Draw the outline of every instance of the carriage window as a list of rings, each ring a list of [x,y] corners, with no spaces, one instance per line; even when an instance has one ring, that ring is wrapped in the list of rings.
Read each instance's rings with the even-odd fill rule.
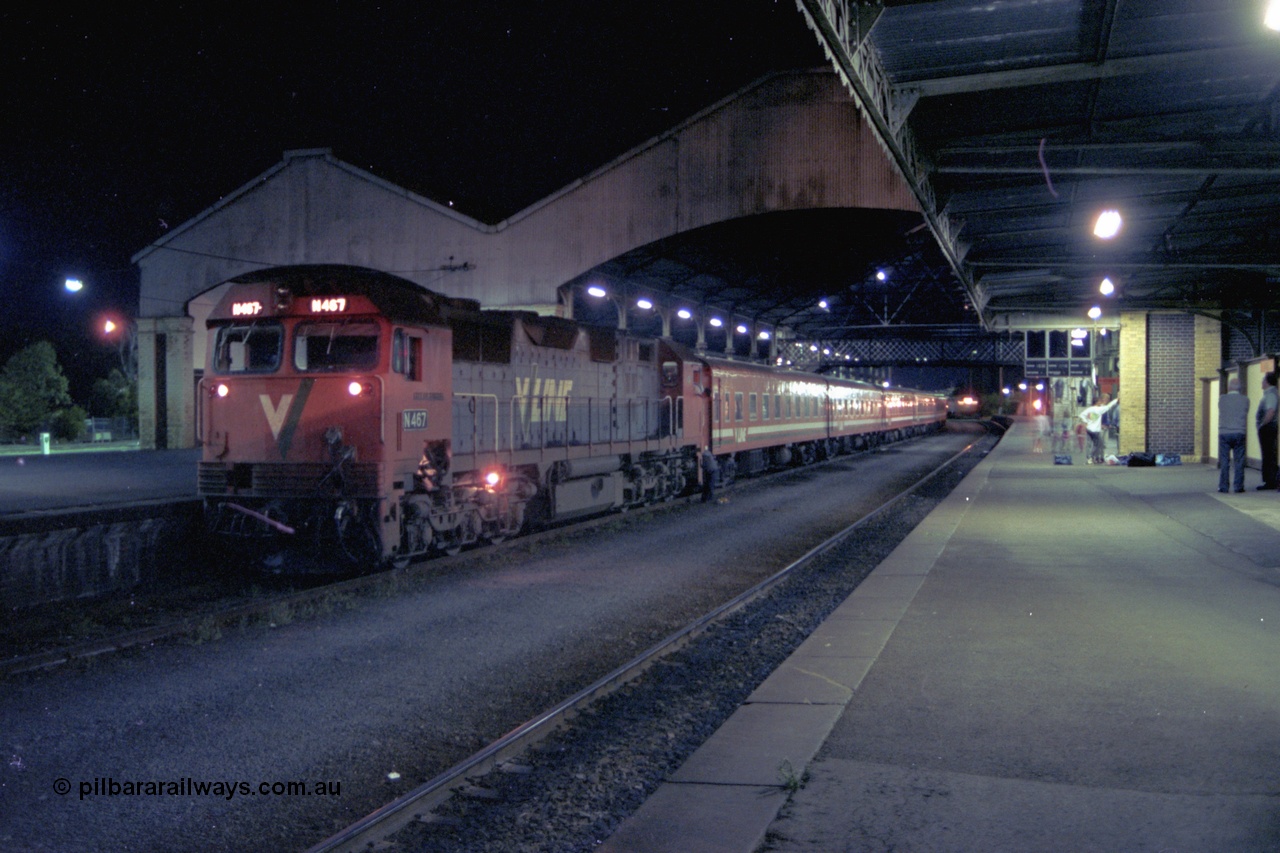
[[[667,361],[662,363],[662,383],[666,386],[676,385],[679,377],[679,368],[677,362]]]
[[[787,393],[785,400],[785,417],[789,419],[792,418],[792,395]]]
[[[721,422],[720,397],[720,392],[715,392],[713,400],[713,412],[714,422],[718,424]]]
[[[758,415],[757,404],[757,394],[753,392],[749,394],[749,419],[755,421]]]
[[[281,325],[274,322],[258,322],[247,325],[222,326],[218,331],[213,360],[213,371],[220,373],[259,372],[273,372],[279,367],[281,360],[283,333]]]
[[[770,394],[763,394],[761,408],[762,418],[767,421],[770,417]]]
[[[310,322],[299,324],[295,332],[294,351],[294,366],[301,371],[371,370],[377,366],[379,329],[376,323],[358,321],[341,323]]]
[[[743,421],[743,392],[735,392],[734,397],[734,421]]]
[[[778,394],[774,394],[774,415],[775,419],[780,419],[782,416],[782,395]]]

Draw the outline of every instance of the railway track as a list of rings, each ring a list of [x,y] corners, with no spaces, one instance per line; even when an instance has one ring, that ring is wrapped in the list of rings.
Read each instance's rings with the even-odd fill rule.
[[[246,602],[244,594],[234,590],[229,596],[236,602],[187,611],[187,605],[178,605],[170,614],[162,603],[154,624],[126,630],[107,631],[104,635],[73,643],[50,641],[48,649],[12,656],[0,661],[0,678],[55,667],[77,661],[87,661],[104,655],[174,639],[189,638],[199,641],[217,638],[223,630],[246,625],[269,626],[281,618],[331,609],[338,603],[396,587],[472,559],[478,554],[497,555],[504,551],[587,530],[614,521],[619,514],[609,514],[556,526],[474,551],[417,562],[404,569],[391,570],[319,585],[308,589],[279,593],[257,593]],[[697,500],[697,495],[629,511],[634,516],[660,511],[677,503]],[[875,451],[862,451],[809,466],[817,469],[831,463],[850,460]],[[756,482],[788,473],[791,468],[761,475],[740,482]],[[91,604],[77,619],[88,622],[95,621]],[[732,493],[732,484],[725,491]]]
[[[388,840],[413,824],[429,824],[441,819],[432,813],[459,797],[485,799],[488,795],[483,786],[470,785],[467,781],[494,772],[522,773],[529,769],[520,757],[571,722],[575,717],[635,681],[735,613],[752,605],[835,549],[859,531],[875,522],[965,459],[972,458],[980,441],[973,441],[911,486],[906,488],[769,577],[688,624],[582,690],[527,722],[440,774],[313,847],[307,853],[404,848]]]

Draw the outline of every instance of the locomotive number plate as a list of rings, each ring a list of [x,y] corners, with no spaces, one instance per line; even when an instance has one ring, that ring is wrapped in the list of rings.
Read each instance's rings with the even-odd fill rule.
[[[417,430],[426,429],[428,425],[427,410],[404,410],[402,413],[402,428],[405,430]]]

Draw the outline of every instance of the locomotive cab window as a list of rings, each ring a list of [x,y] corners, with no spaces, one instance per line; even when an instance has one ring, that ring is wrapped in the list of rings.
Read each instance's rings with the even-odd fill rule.
[[[392,361],[392,371],[404,375],[408,380],[419,381],[422,377],[421,370],[422,338],[411,335],[403,329],[396,329],[393,336]]]
[[[294,366],[301,371],[319,371],[372,370],[377,366],[379,329],[376,323],[363,322],[334,323],[330,322],[309,322],[299,324],[295,333],[294,346]]]
[[[232,325],[219,328],[215,347],[213,363],[214,370],[219,373],[272,372],[280,366],[283,338],[282,327],[277,323],[259,323],[245,325]]]

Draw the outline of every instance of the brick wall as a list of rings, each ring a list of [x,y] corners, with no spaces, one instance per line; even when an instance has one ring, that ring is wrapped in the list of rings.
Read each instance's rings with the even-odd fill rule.
[[[1195,388],[1197,384],[1195,349],[1195,319],[1192,315],[1151,313],[1147,318],[1147,383],[1148,387],[1147,442],[1149,452],[1172,452],[1191,455],[1196,453],[1195,428],[1198,413]]]

